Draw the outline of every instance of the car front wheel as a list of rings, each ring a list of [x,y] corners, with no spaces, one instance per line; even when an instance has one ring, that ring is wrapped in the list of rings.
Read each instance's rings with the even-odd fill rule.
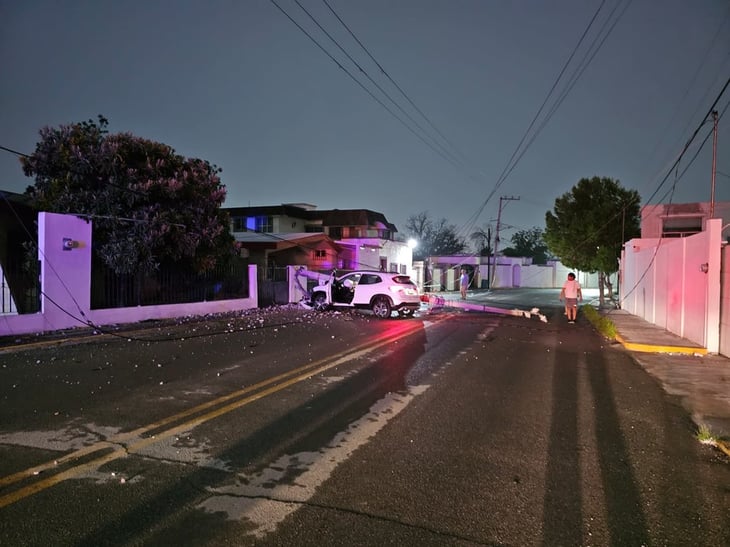
[[[328,307],[327,299],[325,293],[317,293],[313,299],[313,307],[318,311],[325,311]]]
[[[379,296],[374,299],[372,305],[372,311],[375,316],[381,318],[389,318],[391,314],[391,304],[387,297]]]

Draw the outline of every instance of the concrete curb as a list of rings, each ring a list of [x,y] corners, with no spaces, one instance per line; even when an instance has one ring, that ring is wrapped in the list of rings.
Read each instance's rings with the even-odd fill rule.
[[[722,441],[716,441],[715,445],[723,452],[729,457],[730,457],[730,447],[729,447]]]
[[[626,340],[620,335],[616,334],[614,338],[628,350],[649,353],[676,353],[694,355],[707,355],[707,349],[700,347],[677,346],[671,345],[659,345],[636,343],[630,342]]]

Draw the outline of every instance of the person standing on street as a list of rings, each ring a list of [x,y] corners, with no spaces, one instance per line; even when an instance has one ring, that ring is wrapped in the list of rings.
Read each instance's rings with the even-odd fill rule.
[[[466,299],[467,294],[467,290],[469,283],[469,276],[466,269],[461,268],[460,285],[461,299]]]
[[[582,293],[580,284],[576,279],[575,273],[570,272],[563,286],[559,297],[561,301],[565,300],[565,310],[569,323],[575,323],[577,312],[577,305],[578,301],[582,301]]]

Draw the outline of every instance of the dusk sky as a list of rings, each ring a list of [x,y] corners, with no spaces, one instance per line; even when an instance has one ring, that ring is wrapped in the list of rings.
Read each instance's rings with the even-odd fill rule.
[[[644,203],[710,201],[712,165],[712,122],[704,124],[678,166],[679,181],[671,167],[718,97],[719,122],[715,200],[730,201],[730,117],[724,115],[730,101],[730,88],[721,94],[730,76],[730,0],[210,0],[204,1],[0,0],[0,146],[24,153],[33,153],[40,128],[106,117],[111,132],[125,132],[165,143],[184,156],[202,158],[221,167],[227,207],[305,202],[326,209],[369,209],[383,213],[405,236],[407,216],[426,210],[434,220],[446,218],[463,236],[496,220],[500,195],[521,198],[505,202],[503,242],[514,229],[544,228],[545,212],[582,177],[611,177],[640,192]],[[0,149],[0,190],[21,192],[34,181],[24,176],[16,155]],[[281,11],[285,11],[321,45],[317,45]],[[343,53],[307,13],[348,53]]]

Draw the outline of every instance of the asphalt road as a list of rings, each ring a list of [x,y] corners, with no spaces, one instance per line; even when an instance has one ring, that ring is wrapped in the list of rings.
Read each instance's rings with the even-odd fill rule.
[[[291,309],[260,310],[239,316],[162,325],[131,332],[81,338],[62,344],[42,342],[23,351],[0,351],[0,545],[730,545],[730,469],[726,457],[697,442],[687,413],[620,347],[605,344],[584,320],[568,326],[557,306],[543,309],[548,321],[446,309],[412,319],[376,320],[365,314],[316,313]]]

